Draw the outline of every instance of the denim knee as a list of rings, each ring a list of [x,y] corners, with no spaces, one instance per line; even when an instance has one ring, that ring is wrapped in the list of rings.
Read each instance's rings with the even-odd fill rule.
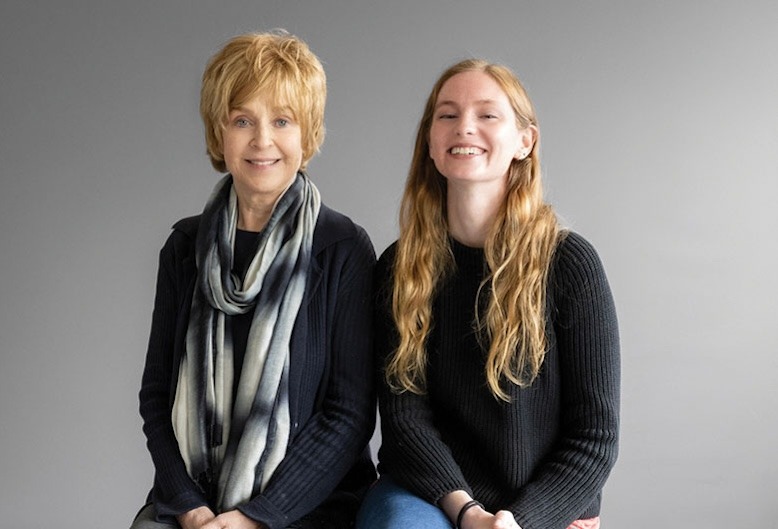
[[[389,477],[384,474],[368,492],[357,515],[356,529],[451,529],[452,525],[443,511],[436,506],[415,495],[398,485]]]

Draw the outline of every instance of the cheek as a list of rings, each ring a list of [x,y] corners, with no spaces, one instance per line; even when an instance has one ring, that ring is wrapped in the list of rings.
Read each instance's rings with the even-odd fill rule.
[[[429,140],[429,152],[430,156],[433,160],[437,160],[441,157],[443,148],[441,144],[437,139],[438,138],[431,133]]]
[[[284,148],[288,156],[292,158],[303,158],[306,153],[305,148],[308,147],[304,144],[302,136],[298,130],[297,132],[289,135],[284,138]]]
[[[306,154],[303,148],[303,146],[298,143],[290,146],[289,151],[288,150],[290,157],[297,162],[301,162],[305,155]]]
[[[429,130],[428,135],[428,140],[429,148],[431,152],[436,149],[439,144],[439,139],[441,136],[441,132],[439,127],[437,123],[433,121],[433,123]]]
[[[510,130],[505,132],[502,137],[500,142],[504,151],[505,155],[513,157],[517,156],[522,149],[522,139],[520,135],[513,131]]]
[[[235,155],[237,149],[238,141],[236,137],[235,133],[224,133],[222,136],[222,152],[224,157],[227,158]]]

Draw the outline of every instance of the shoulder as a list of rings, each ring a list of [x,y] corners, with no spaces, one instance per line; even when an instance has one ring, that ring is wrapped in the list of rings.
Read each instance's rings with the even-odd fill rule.
[[[565,230],[562,234],[556,249],[554,262],[557,269],[580,268],[580,267],[601,266],[601,262],[598,254],[593,244],[580,234],[570,230]]]
[[[383,251],[379,259],[379,261],[391,264],[394,261],[397,249],[398,241],[394,241]]]
[[[313,243],[313,254],[317,255],[325,251],[340,248],[346,248],[370,253],[375,259],[375,254],[372,243],[366,231],[347,216],[330,208],[322,203],[315,229]]]
[[[377,267],[377,272],[379,276],[388,275],[391,271],[393,267],[397,248],[397,241],[392,243],[383,251],[378,260]]]
[[[393,262],[397,249],[398,241],[394,241],[383,251],[379,259],[379,260],[389,262]]]
[[[377,301],[388,306],[391,302],[394,264],[397,247],[397,241],[395,241],[384,250],[378,260],[376,267],[374,286]]]
[[[568,294],[589,292],[593,290],[600,290],[608,288],[604,267],[599,255],[593,244],[582,235],[573,231],[566,230],[562,235],[555,252],[550,273],[550,282],[557,291],[557,294]]]
[[[181,219],[172,225],[171,230],[165,243],[161,251],[162,255],[166,255],[175,260],[179,261],[191,256],[194,252],[195,243],[201,215],[197,215]]]
[[[193,239],[195,238],[199,227],[201,215],[197,215],[188,217],[181,219],[171,226],[173,230],[181,233],[181,234]]]

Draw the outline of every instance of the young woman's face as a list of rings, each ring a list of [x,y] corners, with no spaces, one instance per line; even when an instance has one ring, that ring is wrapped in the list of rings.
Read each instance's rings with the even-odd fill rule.
[[[277,106],[266,98],[257,97],[232,110],[223,133],[223,155],[228,171],[232,174],[234,186],[239,200],[261,195],[273,202],[292,182],[301,166],[303,156],[301,127],[294,119],[292,109]]]
[[[470,71],[456,74],[444,83],[438,96],[429,135],[430,154],[438,171],[451,182],[494,182],[504,184],[511,161],[525,157],[531,149],[534,140],[533,131],[529,128],[522,130],[518,128],[514,112],[506,94],[495,80],[485,72]]]

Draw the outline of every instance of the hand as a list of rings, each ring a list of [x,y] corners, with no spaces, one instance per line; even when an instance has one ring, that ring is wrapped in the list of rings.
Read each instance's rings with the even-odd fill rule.
[[[515,519],[513,515],[510,511],[503,510],[499,511],[495,515],[495,522],[494,529],[522,529]]]
[[[462,529],[521,529],[510,511],[503,510],[493,514],[477,506],[472,508],[468,509],[463,518],[461,525]]]
[[[200,527],[199,529],[266,529],[266,526],[248,517],[238,510],[232,510],[219,515]]]
[[[215,519],[215,515],[212,510],[204,505],[177,516],[177,520],[182,529],[200,529],[207,523]]]

